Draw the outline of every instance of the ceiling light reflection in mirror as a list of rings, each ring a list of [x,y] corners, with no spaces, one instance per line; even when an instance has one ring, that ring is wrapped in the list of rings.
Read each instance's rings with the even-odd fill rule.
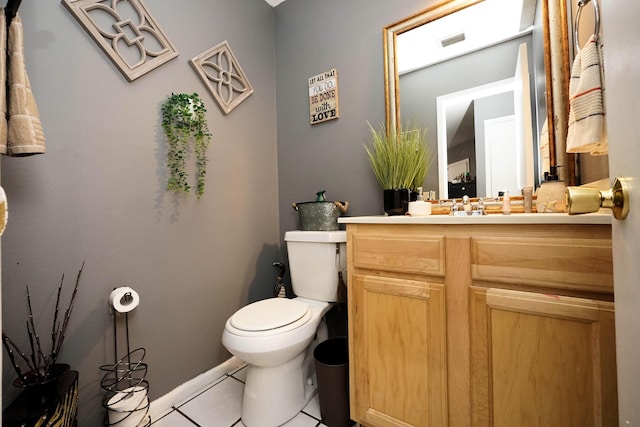
[[[396,42],[397,64],[399,74],[425,67],[516,37],[530,30],[534,20],[536,0],[486,0],[479,3],[416,28],[398,35]]]

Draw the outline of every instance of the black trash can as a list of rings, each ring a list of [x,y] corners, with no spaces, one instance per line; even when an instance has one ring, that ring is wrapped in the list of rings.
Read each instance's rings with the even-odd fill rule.
[[[323,423],[329,427],[350,427],[353,423],[350,419],[349,394],[348,342],[346,337],[338,337],[329,339],[318,344],[314,351],[315,363],[318,387],[320,410]]]

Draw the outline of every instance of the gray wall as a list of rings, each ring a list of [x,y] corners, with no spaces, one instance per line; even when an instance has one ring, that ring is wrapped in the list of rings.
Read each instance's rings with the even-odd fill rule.
[[[186,381],[226,360],[229,356],[220,339],[226,318],[249,301],[270,296],[276,273],[271,265],[279,256],[274,39],[274,11],[262,0],[194,0],[188,1],[158,0],[145,2],[181,55],[130,84],[59,1],[23,1],[19,12],[24,22],[27,66],[47,137],[47,153],[30,158],[2,158],[2,184],[9,198],[10,221],[2,240],[2,328],[20,344],[25,344],[26,297],[25,284],[30,286],[37,325],[44,339],[48,335],[57,284],[64,272],[68,292],[83,261],[87,261],[65,343],[59,359],[80,371],[80,426],[87,427],[102,425],[100,365],[113,362],[113,328],[107,300],[112,288],[128,284],[141,294],[141,306],[129,316],[132,347],[146,347],[151,399],[157,398]],[[160,125],[160,104],[172,93],[198,91],[208,108],[207,117],[213,137],[209,158],[206,192],[202,200],[165,193],[165,141]],[[190,67],[187,60],[226,39],[254,88],[254,94],[226,117]],[[10,383],[16,376],[4,356],[3,406],[7,405],[18,392]]]
[[[385,121],[382,28],[436,2],[427,0],[398,0],[393,2],[381,0],[326,0],[322,1],[300,0],[288,0],[275,8],[276,30],[278,160],[280,223],[281,233],[299,227],[297,213],[291,209],[291,202],[314,200],[316,190],[325,189],[329,200],[349,201],[349,215],[375,215],[383,213],[382,192],[368,163],[363,145],[368,142],[369,131],[367,121],[375,125]],[[336,67],[338,72],[340,118],[313,126],[309,124],[308,78]]]

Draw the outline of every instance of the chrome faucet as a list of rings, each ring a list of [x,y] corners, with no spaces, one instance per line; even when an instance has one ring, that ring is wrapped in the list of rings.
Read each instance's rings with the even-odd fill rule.
[[[462,200],[462,210],[456,200],[457,199],[452,199],[452,204],[450,212],[450,216],[482,216],[486,214],[485,207],[483,199],[479,198],[476,205],[472,204],[468,196],[464,196]]]
[[[479,213],[479,215],[484,215],[485,213],[484,206],[484,202],[482,198],[479,198],[478,201],[477,206],[477,210]]]
[[[450,215],[456,216],[458,211],[458,205],[456,201],[456,199],[452,199],[451,202],[452,204],[450,212]]]

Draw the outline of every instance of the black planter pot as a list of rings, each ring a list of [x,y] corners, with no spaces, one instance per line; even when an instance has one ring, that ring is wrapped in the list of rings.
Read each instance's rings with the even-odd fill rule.
[[[52,401],[58,398],[58,381],[71,367],[67,364],[53,364],[50,369],[50,374],[45,380],[38,380],[34,372],[27,372],[24,383],[19,377],[13,382],[14,386],[22,388],[26,391],[26,396],[31,407],[45,407]]]
[[[411,190],[407,189],[390,189],[383,190],[384,204],[384,213],[390,216],[395,215],[405,215],[408,210],[408,204],[412,199]]]

